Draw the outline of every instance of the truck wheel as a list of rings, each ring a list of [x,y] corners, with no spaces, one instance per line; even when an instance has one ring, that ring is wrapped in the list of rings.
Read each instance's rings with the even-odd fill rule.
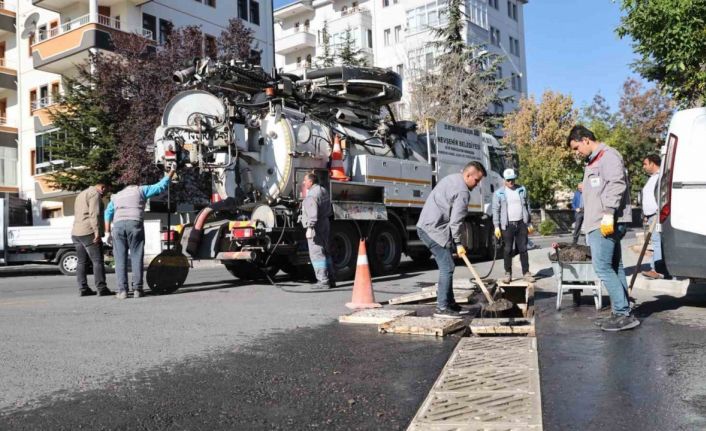
[[[376,224],[373,229],[369,243],[369,249],[368,253],[371,258],[370,262],[371,270],[374,275],[383,275],[393,273],[398,268],[401,257],[401,237],[399,233],[390,222]]]
[[[355,227],[348,223],[333,223],[330,238],[331,242],[330,247],[331,256],[336,270],[336,280],[348,280],[354,277],[357,264],[358,245],[360,237]]]
[[[58,265],[59,270],[63,275],[70,276],[75,276],[77,271],[78,263],[78,257],[76,251],[68,251],[63,254],[59,260]]]

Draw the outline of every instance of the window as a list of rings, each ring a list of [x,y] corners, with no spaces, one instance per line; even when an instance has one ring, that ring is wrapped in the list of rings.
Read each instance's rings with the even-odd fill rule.
[[[42,214],[42,219],[46,219],[57,218],[63,217],[63,207],[57,207],[55,208],[42,208],[41,212]]]
[[[296,63],[297,67],[300,67],[301,65],[302,57],[300,56],[299,55],[296,59]]]
[[[367,39],[368,48],[373,48],[373,33],[371,29],[368,29],[367,32]]]
[[[116,29],[120,29],[121,27],[121,17],[118,15],[113,18],[113,19],[115,26]]]
[[[247,21],[248,19],[248,0],[238,0],[238,16],[239,18]]]
[[[394,31],[394,39],[395,43],[399,43],[401,40],[401,26],[395,26]]]
[[[404,78],[404,68],[403,64],[398,64],[396,67],[396,71],[400,78]]]
[[[55,102],[59,101],[60,91],[60,83],[58,81],[51,83],[51,100]]]
[[[406,10],[407,31],[415,32],[427,30],[430,27],[435,27],[446,24],[448,19],[448,15],[447,11],[448,7],[447,0],[437,0],[429,2],[422,6],[412,9]]]
[[[514,20],[517,21],[517,4],[512,1],[507,1],[507,11],[508,17],[509,17]]]
[[[300,24],[301,23],[297,22],[294,24],[294,28],[295,32],[299,32],[300,28]]]
[[[390,44],[390,37],[391,33],[390,29],[385,29],[383,34],[384,46],[389,46]]]
[[[491,44],[496,46],[500,46],[501,40],[500,30],[496,28],[491,26],[490,29],[490,40]]]
[[[429,52],[425,54],[425,66],[427,70],[431,70],[434,66],[434,57],[433,53]]]
[[[16,147],[8,147],[0,146],[0,185],[5,186],[15,186],[17,183],[17,158],[18,151]]]
[[[520,51],[519,40],[511,36],[509,36],[509,49],[510,53],[514,55],[519,57],[520,53]]]
[[[250,0],[250,22],[256,25],[260,25],[260,19],[259,2],[252,0]]]
[[[58,30],[59,24],[58,20],[54,20],[49,23],[49,37],[53,37],[59,35]]]
[[[216,0],[205,0],[205,4],[211,7],[216,8]]]
[[[36,44],[35,43],[35,33],[31,34],[28,40],[28,54],[31,58],[32,54],[32,45]]]
[[[0,99],[0,124],[6,124],[7,122],[7,100],[7,98]]]
[[[216,58],[218,54],[216,39],[214,36],[208,35],[207,34],[204,36],[205,46],[205,53],[208,57],[212,58]]]
[[[29,96],[30,102],[30,115],[33,110],[38,109],[37,102],[37,91],[36,89],[32,89]]]
[[[159,43],[163,45],[167,42],[172,32],[173,28],[173,23],[167,20],[161,19],[159,21]]]
[[[310,67],[312,62],[312,58],[311,54],[308,54],[306,57],[306,62],[305,66],[308,67]]]
[[[489,0],[489,2],[488,2],[490,6],[497,10],[499,9],[499,0]]]
[[[40,174],[51,171],[62,164],[62,160],[55,160],[52,156],[50,149],[49,149],[51,141],[59,137],[60,131],[56,130],[54,131],[41,134],[35,136],[35,155],[34,159],[35,165],[35,170],[31,173],[34,175]]]
[[[306,21],[305,19],[304,26],[305,30],[308,31],[310,27],[310,21],[308,18]]]
[[[44,25],[38,26],[38,29],[39,41],[43,41],[43,40],[47,39],[48,35],[47,30],[47,26],[46,24]]]
[[[155,16],[149,14],[143,13],[142,18],[142,24],[143,30],[147,30],[147,31],[151,32],[151,38],[154,39],[156,38],[157,30],[156,26],[157,21]]]
[[[521,76],[513,72],[511,76],[511,88],[514,90],[518,92],[522,92],[522,80]]]
[[[501,66],[498,66],[496,70],[496,76],[499,80],[503,79],[503,71]]]
[[[384,7],[388,7],[390,4],[390,0],[382,0],[382,6]]]

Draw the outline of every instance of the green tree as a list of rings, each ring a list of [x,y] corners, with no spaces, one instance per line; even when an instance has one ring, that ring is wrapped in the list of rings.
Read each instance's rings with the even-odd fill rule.
[[[52,154],[53,161],[63,160],[65,164],[49,176],[51,182],[63,190],[78,191],[100,182],[114,183],[120,177],[120,173],[113,168],[117,145],[113,117],[102,102],[100,92],[95,89],[103,83],[95,76],[91,76],[85,83],[69,78],[65,79],[65,92],[60,101],[62,108],[52,110],[53,122],[60,132],[49,136],[55,137],[49,141],[45,150]]]
[[[622,0],[622,9],[624,13],[617,31],[619,37],[630,37],[633,41],[633,48],[640,57],[633,65],[634,69],[646,79],[657,83],[661,89],[672,95],[681,106],[696,107],[704,104],[706,93],[706,9],[706,0]]]
[[[352,30],[349,26],[345,32],[343,41],[337,55],[342,65],[353,66],[367,66],[367,62],[364,56],[363,50],[359,48],[355,39],[352,34]]]
[[[506,88],[506,82],[498,76],[497,71],[503,58],[480,46],[466,44],[464,36],[466,16],[462,13],[463,0],[449,0],[447,12],[448,16],[447,23],[444,27],[433,29],[435,40],[428,45],[429,51],[427,55],[434,55],[433,65],[413,65],[407,75],[410,80],[410,110],[414,119],[420,122],[429,117],[468,127],[478,127],[486,129],[494,129],[502,122],[502,115],[489,111],[488,107],[511,100],[511,96],[501,96],[501,91]]]
[[[316,57],[321,67],[330,67],[334,66],[335,62],[335,57],[331,47],[331,37],[328,31],[328,25],[326,21],[324,21],[322,30],[321,31],[322,42],[321,47],[322,52],[320,56]]]
[[[581,177],[581,164],[574,157],[566,145],[566,138],[578,117],[578,112],[574,109],[572,97],[546,90],[538,104],[533,97],[521,100],[518,110],[506,116],[504,124],[505,142],[516,146],[519,160],[519,181],[528,188],[531,202],[542,207],[555,204],[555,191],[563,189],[572,190]]]

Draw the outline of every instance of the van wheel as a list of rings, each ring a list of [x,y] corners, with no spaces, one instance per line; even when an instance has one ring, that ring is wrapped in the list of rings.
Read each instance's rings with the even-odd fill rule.
[[[360,238],[356,228],[348,223],[333,223],[330,236],[330,253],[335,267],[337,280],[348,280],[354,278],[357,262],[358,247]]]
[[[392,224],[388,222],[378,223],[374,226],[369,243],[369,249],[368,253],[371,258],[370,264],[373,275],[383,275],[392,273],[397,270],[401,257],[401,238],[399,233]]]
[[[68,251],[63,254],[59,260],[58,265],[59,270],[63,275],[70,276],[75,276],[77,271],[78,263],[78,257],[76,251]]]

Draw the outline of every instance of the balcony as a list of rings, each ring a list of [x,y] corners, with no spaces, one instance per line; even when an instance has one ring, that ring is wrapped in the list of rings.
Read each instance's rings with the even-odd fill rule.
[[[277,54],[289,54],[303,49],[309,47],[316,48],[316,36],[306,28],[303,28],[295,32],[287,35],[275,41],[275,49]]]
[[[16,15],[14,3],[12,3],[9,1],[0,1],[0,37],[7,33],[10,34],[14,34],[16,31]]]
[[[306,12],[314,12],[314,8],[312,4],[312,0],[301,0],[292,4],[279,8],[274,11],[274,17],[275,21],[280,21],[288,18],[293,17]]]
[[[77,5],[77,0],[32,0],[32,5],[56,12],[60,12],[68,7]],[[140,6],[149,2],[153,0],[129,0],[128,4],[129,3],[135,6]],[[106,0],[98,0],[97,3],[102,6],[109,6],[116,3],[116,1]]]
[[[17,72],[13,65],[8,63],[7,58],[0,58],[0,89],[6,89],[14,91],[18,90],[17,89]]]
[[[114,51],[111,35],[115,32],[130,32],[138,29],[130,28],[120,21],[104,16],[95,16],[85,15],[68,22],[64,23],[57,27],[38,33],[37,42],[31,46],[34,68],[48,72],[61,74],[75,68],[75,65],[82,63],[88,58],[91,49]],[[153,39],[152,31],[141,29],[141,35],[148,39]]]
[[[4,153],[6,157],[9,152],[14,153],[14,157],[15,161],[17,157],[18,142],[18,129],[7,124],[7,117],[0,117],[0,153]],[[16,192],[18,188],[13,185],[17,184],[16,171],[15,173],[14,163],[10,163],[6,160],[1,160],[5,157],[0,158],[0,192]],[[3,163],[5,163],[5,172],[3,172]],[[11,155],[9,159],[13,158]]]
[[[44,131],[50,129],[53,123],[53,118],[51,114],[51,110],[55,109],[59,106],[52,96],[48,96],[37,100],[31,101],[30,106],[31,112],[34,118],[34,125],[35,131]]]

